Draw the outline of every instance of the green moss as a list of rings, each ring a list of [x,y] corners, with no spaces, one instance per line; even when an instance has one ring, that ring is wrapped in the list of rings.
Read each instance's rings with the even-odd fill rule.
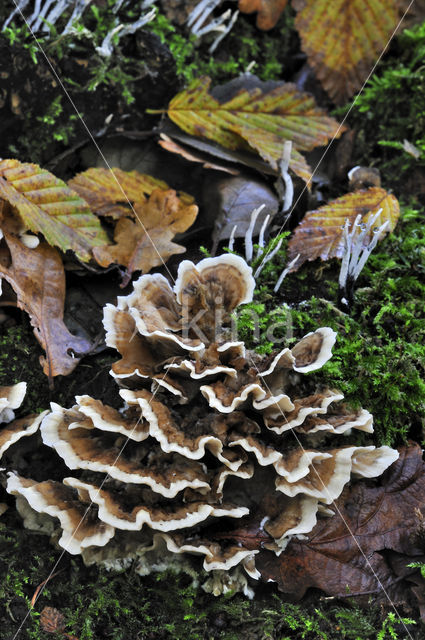
[[[393,188],[403,183],[407,173],[417,166],[425,166],[425,108],[425,78],[423,72],[423,62],[425,54],[425,23],[403,31],[395,41],[391,54],[380,66],[356,100],[348,122],[358,131],[353,165],[357,163],[375,165],[379,167],[387,184]],[[419,155],[417,160],[402,147],[405,138],[417,147]]]
[[[37,411],[47,407],[46,386],[46,381],[41,369],[39,358],[42,352],[38,346],[32,331],[26,324],[15,326],[0,335],[0,386],[12,385],[22,381],[27,381],[27,394],[22,409],[24,413]]]
[[[173,82],[177,86],[172,55],[165,47],[160,47],[156,39],[139,42],[138,35],[112,38],[113,50],[110,56],[102,56],[98,50],[106,35],[120,24],[130,24],[139,17],[136,7],[125,7],[117,14],[112,11],[115,1],[109,0],[98,7],[92,3],[80,20],[66,35],[60,33],[66,22],[67,14],[55,25],[48,25],[50,33],[38,35],[38,46],[28,29],[16,19],[0,35],[0,49],[9,52],[16,71],[14,93],[18,111],[14,115],[15,134],[7,140],[8,153],[21,159],[39,163],[60,153],[59,142],[64,148],[85,134],[79,117],[62,89],[67,91],[88,128],[96,133],[103,127],[105,118],[113,112],[117,119],[125,111],[127,117],[139,122],[145,107],[149,106],[148,95],[152,106],[162,106],[163,98],[154,95],[154,79],[160,72],[165,84],[162,95],[168,90],[173,95]],[[52,62],[62,85],[53,77],[41,49]],[[98,105],[97,111],[92,109],[94,99]],[[3,72],[8,73],[8,66],[4,66]],[[3,82],[6,91],[11,88]]]
[[[281,288],[284,301],[278,305],[272,289],[285,261],[284,246],[272,263],[267,266],[259,280],[253,303],[246,306],[238,321],[241,338],[259,351],[268,353],[274,348],[291,345],[305,334],[322,326],[328,326],[337,331],[338,335],[331,360],[316,374],[310,374],[313,383],[324,384],[341,389],[350,403],[363,406],[373,413],[375,421],[375,436],[378,443],[398,444],[410,436],[421,440],[425,408],[425,324],[424,319],[425,279],[425,228],[419,211],[404,206],[401,221],[395,233],[389,235],[370,258],[358,283],[354,306],[349,315],[337,309],[337,283],[339,263],[335,261],[326,265],[326,278],[315,280],[314,274],[323,269],[307,262],[297,273],[288,275]],[[272,342],[267,332],[272,325],[277,325],[274,335],[280,342]],[[252,311],[259,316],[259,331],[255,335]]]
[[[130,570],[119,573],[83,567],[80,559],[65,555],[59,567],[39,597],[19,636],[23,639],[41,640],[48,636],[39,628],[39,615],[45,606],[55,607],[63,614],[67,633],[75,635],[81,640],[124,640],[131,638],[142,640],[235,640],[249,637],[285,640],[384,640],[404,638],[403,628],[392,613],[387,614],[372,604],[363,611],[351,602],[317,602],[317,598],[301,605],[287,603],[271,589],[259,588],[258,596],[251,602],[241,595],[228,595],[216,599],[191,583],[187,576],[174,574],[169,572],[142,578]],[[10,513],[6,518],[10,523],[0,525],[0,619],[3,637],[12,637],[27,613],[36,588],[50,573],[60,553],[47,545],[45,536],[20,530]],[[412,621],[404,619],[412,636],[419,638],[423,629],[418,627],[416,637]]]
[[[258,38],[258,30],[246,15],[240,15],[230,33],[213,54],[209,54],[208,49],[216,35],[206,36],[199,40],[188,32],[186,27],[177,28],[162,14],[158,12],[155,19],[145,27],[160,37],[162,42],[168,46],[176,62],[177,73],[185,83],[189,83],[201,75],[207,75],[213,79],[214,84],[227,81],[245,72],[248,67],[263,80],[281,80],[287,69],[289,54],[298,44],[298,37],[294,29],[294,12],[288,6],[275,29],[267,33],[261,43]]]

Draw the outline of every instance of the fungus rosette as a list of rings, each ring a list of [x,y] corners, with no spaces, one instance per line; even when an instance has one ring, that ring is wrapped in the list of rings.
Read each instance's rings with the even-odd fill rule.
[[[249,266],[238,256],[227,255],[203,260],[196,266],[187,260],[181,263],[174,289],[163,275],[144,275],[134,284],[134,292],[105,307],[104,318],[107,344],[122,354],[110,372],[122,386],[123,409],[118,411],[86,395],[76,397],[77,404],[69,410],[55,404],[40,426],[44,443],[55,449],[69,469],[79,471],[61,482],[34,482],[10,473],[8,491],[25,499],[32,510],[59,519],[62,532],[59,543],[73,553],[81,553],[86,562],[100,562],[119,567],[135,558],[140,574],[176,561],[186,564],[188,555],[200,556],[205,570],[212,571],[207,587],[215,593],[238,586],[248,591],[246,575],[258,578],[254,557],[265,547],[280,555],[292,536],[310,533],[320,512],[329,514],[329,507],[352,477],[378,477],[399,455],[389,447],[349,446],[343,437],[355,429],[372,434],[372,416],[364,409],[353,410],[341,402],[343,394],[330,388],[312,389],[306,373],[319,369],[330,357],[336,334],[325,326],[305,336],[296,345],[265,357],[249,351],[232,333],[232,311],[251,300],[255,283]],[[262,533],[251,538],[237,533],[245,528]]]

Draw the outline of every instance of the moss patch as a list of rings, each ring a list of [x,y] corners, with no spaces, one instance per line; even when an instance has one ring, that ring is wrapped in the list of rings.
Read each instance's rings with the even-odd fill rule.
[[[394,234],[389,235],[377,248],[370,258],[359,280],[353,308],[348,315],[336,308],[337,300],[339,262],[306,264],[297,273],[288,275],[281,288],[282,303],[277,306],[273,288],[284,263],[284,247],[262,273],[254,300],[239,318],[240,336],[260,352],[270,352],[276,345],[270,339],[270,327],[275,324],[274,338],[282,339],[278,346],[290,345],[305,334],[321,326],[329,326],[339,333],[332,358],[317,374],[310,374],[312,381],[341,389],[350,403],[361,405],[373,413],[375,421],[375,437],[378,444],[399,444],[409,437],[422,441],[425,409],[425,334],[424,311],[425,287],[425,228],[421,212],[404,206],[400,223]],[[255,311],[260,318],[260,333],[255,340],[251,310]]]
[[[199,587],[193,586],[187,576],[166,573],[142,578],[131,571],[118,573],[83,567],[80,559],[65,554],[61,560],[57,575],[53,575],[27,619],[19,638],[31,640],[44,640],[55,637],[40,630],[39,615],[45,606],[57,608],[65,616],[66,631],[77,636],[81,640],[125,640],[132,638],[139,640],[228,640],[269,638],[283,640],[384,640],[405,638],[405,632],[395,615],[372,605],[363,611],[351,602],[344,603],[336,600],[329,604],[318,602],[316,595],[302,605],[284,603],[271,587],[260,588],[257,598],[252,602],[239,595],[217,598],[207,594]],[[46,545],[46,537],[20,530],[12,513],[5,517],[8,523],[0,525],[0,623],[3,639],[12,638],[29,609],[31,599],[38,585],[50,574],[61,553]],[[409,620],[404,619],[413,638],[419,638],[424,629]]]
[[[366,164],[378,166],[382,173],[385,183],[391,188],[403,188],[410,173],[419,168],[425,169],[425,114],[424,110],[425,96],[425,79],[423,71],[423,62],[425,54],[425,23],[405,30],[393,42],[390,55],[383,61],[362,92],[357,99],[347,122],[358,131],[353,164]],[[418,154],[417,159],[403,148],[404,139],[416,146]]]
[[[23,316],[21,325],[12,327],[0,333],[0,385],[8,386],[23,381],[27,382],[27,393],[23,404],[18,413],[20,415],[41,411],[48,408],[51,401],[57,402],[63,406],[69,407],[75,403],[75,395],[87,393],[95,397],[105,400],[111,405],[120,406],[121,400],[118,394],[118,386],[109,374],[110,365],[114,358],[111,352],[107,351],[98,355],[84,359],[70,376],[65,377],[61,376],[54,379],[54,390],[49,389],[47,377],[43,373],[38,359],[43,353],[35,338],[31,327],[27,318]]]
[[[189,33],[188,28],[176,26],[162,14],[158,12],[154,20],[145,27],[160,37],[162,42],[168,46],[175,60],[178,74],[186,84],[203,75],[211,76],[214,84],[227,81],[246,71],[248,67],[263,80],[281,80],[290,76],[294,71],[294,64],[300,64],[300,60],[296,60],[288,54],[299,47],[299,39],[294,27],[294,11],[288,6],[277,25],[260,41],[254,20],[245,15],[239,15],[237,20],[231,31],[212,55],[208,50],[216,34],[209,35],[199,39]],[[219,8],[218,13],[222,13],[223,8]]]

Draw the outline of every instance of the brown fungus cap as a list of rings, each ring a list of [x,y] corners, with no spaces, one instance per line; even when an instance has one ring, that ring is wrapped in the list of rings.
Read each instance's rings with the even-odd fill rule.
[[[103,546],[114,536],[114,528],[98,520],[95,510],[89,508],[90,502],[79,500],[77,493],[60,482],[46,481],[38,483],[11,473],[8,480],[7,489],[9,493],[23,497],[34,511],[59,519],[62,534],[58,543],[71,554],[80,554],[84,548],[94,546]]]
[[[46,411],[39,414],[32,414],[22,418],[15,419],[15,412],[21,405],[24,399],[26,392],[26,382],[21,382],[11,386],[4,386],[0,387],[0,423],[7,423],[0,425],[0,459],[8,448],[24,437],[34,434],[38,429],[43,418],[48,412]]]
[[[14,410],[20,407],[24,399],[26,392],[26,382],[22,382],[11,386],[0,386],[0,423],[9,423],[14,419],[15,415]]]
[[[117,529],[130,530],[140,530],[145,524],[152,529],[165,532],[194,527],[210,517],[225,517],[240,518],[248,513],[248,509],[232,505],[218,504],[209,504],[199,496],[197,501],[187,502],[177,498],[172,502],[164,500],[150,489],[142,489],[138,486],[130,486],[129,490],[125,492],[119,490],[119,486],[113,489],[101,488],[95,484],[84,482],[78,479],[69,477],[64,479],[64,485],[87,491],[90,501],[98,507],[98,516],[101,521]]]
[[[84,469],[109,475],[118,481],[147,485],[157,492],[167,497],[175,497],[177,493],[187,488],[202,489],[209,489],[208,479],[200,463],[185,458],[178,454],[168,454],[159,449],[153,453],[151,444],[147,442],[137,442],[131,447],[123,448],[120,440],[111,441],[105,440],[104,434],[94,429],[68,427],[75,422],[75,410],[63,410],[59,405],[52,404],[52,411],[42,422],[41,433],[44,444],[55,449],[70,469]]]

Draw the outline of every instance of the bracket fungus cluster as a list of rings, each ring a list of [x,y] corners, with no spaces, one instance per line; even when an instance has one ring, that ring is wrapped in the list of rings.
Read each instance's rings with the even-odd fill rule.
[[[349,446],[345,438],[353,429],[372,433],[372,416],[364,409],[354,410],[342,403],[342,393],[328,388],[310,389],[307,373],[319,369],[330,357],[336,334],[330,328],[318,328],[293,346],[264,357],[250,351],[233,335],[232,313],[241,304],[251,301],[255,284],[250,268],[241,257],[225,255],[200,261],[196,266],[190,261],[181,262],[174,289],[163,275],[143,275],[134,285],[134,292],[105,307],[104,320],[107,344],[120,352],[121,358],[112,365],[111,373],[120,384],[123,407],[119,411],[86,395],[77,396],[75,406],[67,410],[55,404],[41,422],[42,441],[57,452],[71,472],[60,481],[35,482],[10,472],[7,490],[27,502],[28,509],[59,520],[61,532],[59,543],[71,553],[81,553],[86,562],[101,562],[109,566],[125,566],[134,558],[140,574],[176,561],[187,564],[189,556],[200,556],[205,570],[211,572],[207,587],[216,594],[230,587],[249,591],[246,575],[259,579],[254,557],[262,550],[237,533],[237,528],[261,514],[262,546],[280,555],[292,537],[310,533],[319,514],[330,515],[332,503],[353,476],[371,478],[380,475],[399,455],[389,447]]]

